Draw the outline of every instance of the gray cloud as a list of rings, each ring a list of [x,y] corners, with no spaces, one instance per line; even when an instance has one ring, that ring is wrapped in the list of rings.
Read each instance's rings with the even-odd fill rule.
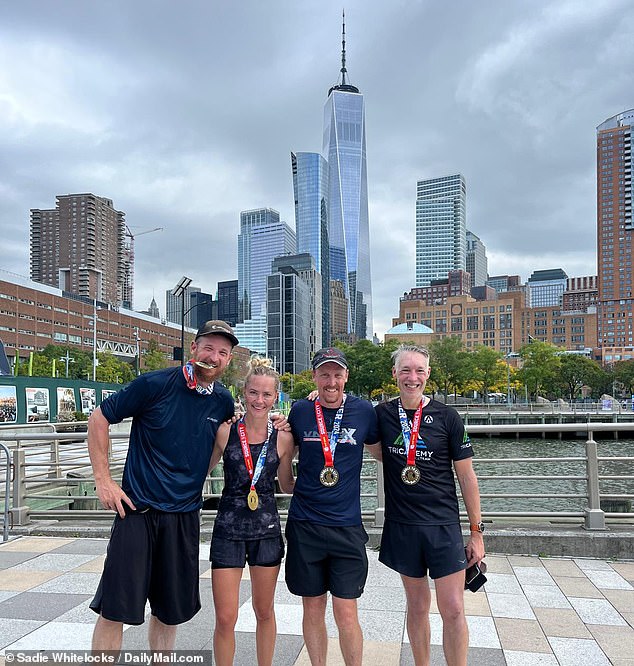
[[[232,2],[121,0],[101,4],[64,0],[54,3],[25,0],[0,7],[0,268],[28,275],[28,209],[54,206],[55,194],[88,191],[111,198],[136,231],[162,225],[165,231],[138,237],[135,306],[144,309],[153,295],[164,310],[164,291],[186,273],[203,289],[213,291],[218,280],[236,278],[236,241],[240,210],[261,206],[275,207],[293,224],[290,150],[320,150],[323,104],[339,68],[341,6],[333,2]],[[533,270],[561,266],[572,276],[596,272],[595,127],[606,118],[633,106],[634,9],[628,0],[585,2],[413,2],[371,3],[355,0],[346,4],[349,76],[365,95],[366,105],[375,330],[383,334],[398,311],[398,297],[414,285],[414,216],[416,180],[460,172],[468,179],[468,226],[487,244],[490,273],[519,273],[525,279]]]

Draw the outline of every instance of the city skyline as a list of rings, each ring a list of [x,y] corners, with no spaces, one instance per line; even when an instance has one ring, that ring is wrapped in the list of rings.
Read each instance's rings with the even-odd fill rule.
[[[268,7],[254,2],[186,5],[187,11],[169,4],[123,3],[100,6],[64,0],[54,6],[28,1],[0,8],[0,58],[4,119],[0,134],[2,169],[0,208],[0,268],[28,276],[28,210],[48,207],[58,193],[87,192],[114,200],[134,233],[161,225],[165,231],[137,239],[134,308],[146,309],[154,293],[162,293],[186,273],[205,291],[237,277],[236,246],[240,211],[266,206],[279,210],[281,219],[293,225],[293,190],[287,162],[290,150],[318,151],[324,92],[335,83],[340,61],[341,6],[332,2]],[[417,181],[462,172],[468,184],[467,227],[486,244],[490,274],[520,274],[524,282],[534,270],[562,267],[570,277],[596,274],[596,126],[632,107],[634,7],[618,0],[600,3],[565,2],[485,7],[460,2],[450,7],[431,5],[368,6],[359,1],[346,4],[347,61],[350,79],[362,90],[367,104],[368,176],[374,327],[381,336],[398,310],[398,297],[415,285],[413,190]],[[458,22],[464,29],[464,39],[450,39]],[[272,26],[272,35],[261,31],[263,21]]]

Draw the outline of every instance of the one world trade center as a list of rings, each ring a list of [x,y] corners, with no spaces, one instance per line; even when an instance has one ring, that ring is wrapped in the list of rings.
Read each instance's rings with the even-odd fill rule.
[[[358,88],[348,83],[345,56],[345,23],[343,24],[341,81],[330,89],[324,109],[324,127],[322,153],[328,163],[329,177],[329,218],[330,280],[341,280],[348,302],[348,332],[356,339],[373,338],[370,259],[364,99]]]

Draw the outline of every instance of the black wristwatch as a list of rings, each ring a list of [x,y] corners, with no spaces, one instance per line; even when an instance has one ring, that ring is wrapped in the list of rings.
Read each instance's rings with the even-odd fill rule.
[[[481,521],[479,522],[470,524],[470,531],[473,532],[477,532],[482,533],[485,531],[485,527],[484,523]]]

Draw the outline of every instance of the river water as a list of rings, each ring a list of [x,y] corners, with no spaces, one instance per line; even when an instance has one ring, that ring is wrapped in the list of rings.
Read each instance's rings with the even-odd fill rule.
[[[556,511],[580,511],[586,507],[587,484],[584,479],[531,479],[530,476],[585,476],[586,471],[585,454],[585,439],[572,440],[513,438],[472,438],[475,456],[474,467],[478,476],[482,501],[482,511],[485,516],[487,512]],[[634,465],[632,461],[599,461],[599,475],[622,476],[629,475],[631,479],[600,479],[600,494],[625,494],[634,495]],[[598,457],[634,456],[634,440],[598,440]],[[376,508],[376,481],[362,480],[362,494],[375,495],[361,498],[364,512]],[[583,495],[579,498],[528,498],[524,497],[502,498],[486,497],[500,493],[518,495],[534,494]],[[556,461],[534,462],[534,458],[552,458],[567,457],[580,458],[579,461]],[[522,458],[526,461],[508,463],[483,461],[492,458]],[[371,476],[376,472],[372,461],[365,461],[363,475]],[[511,479],[499,478],[505,476],[521,477]]]

